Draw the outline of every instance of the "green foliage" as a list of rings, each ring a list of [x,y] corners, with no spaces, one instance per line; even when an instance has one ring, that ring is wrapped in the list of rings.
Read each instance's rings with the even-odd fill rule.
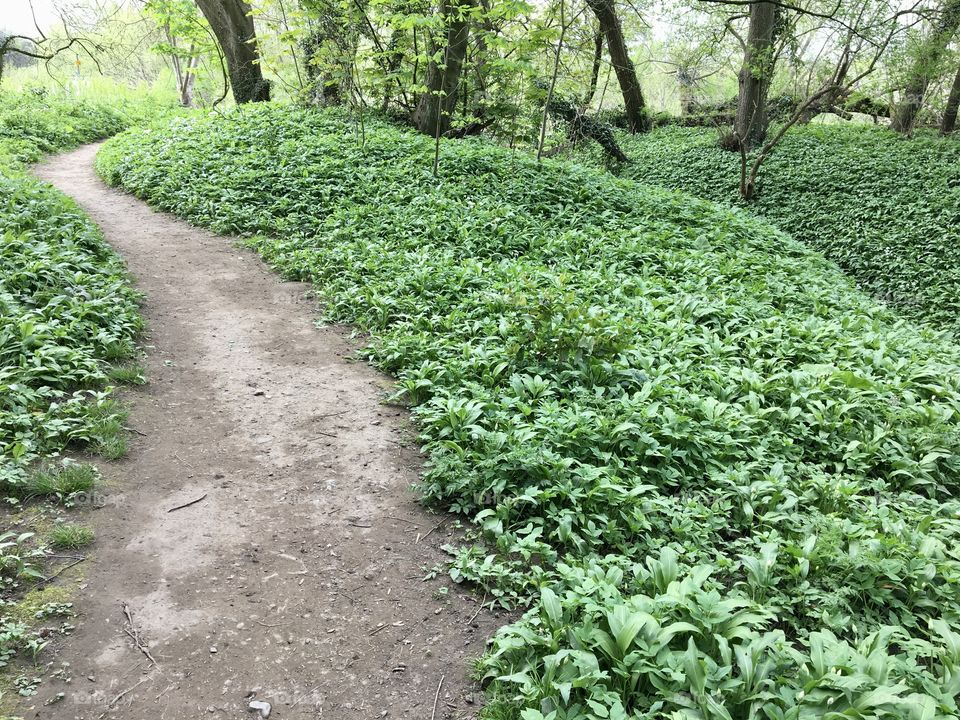
[[[130,287],[122,262],[104,242],[98,230],[71,200],[25,174],[19,163],[36,160],[42,153],[63,149],[116,132],[128,123],[123,115],[101,106],[55,100],[43,94],[6,95],[0,97],[0,347],[0,483],[9,487],[24,481],[26,467],[35,460],[57,452],[70,443],[91,443],[109,457],[123,453],[117,439],[121,411],[108,397],[110,364],[133,353],[133,339],[141,328],[136,294]]]
[[[55,93],[42,89],[22,93],[0,92],[0,167],[15,163],[37,162],[43,154],[55,152],[112,135],[129,126],[132,120],[145,118],[146,108],[136,103],[126,103],[121,107],[60,97]]]
[[[99,472],[93,465],[68,462],[59,465],[36,469],[28,475],[18,488],[27,497],[33,497],[54,498],[61,502],[70,503],[78,494],[92,491],[100,478]]]
[[[439,180],[431,175],[433,141],[369,121],[362,143],[335,115],[266,105],[122,135],[106,144],[97,161],[101,174],[153,203],[218,231],[241,234],[284,274],[316,283],[330,321],[351,322],[370,334],[368,358],[397,377],[400,396],[412,403],[430,461],[420,489],[429,500],[474,519],[479,543],[453,551],[452,578],[479,583],[504,605],[536,603],[523,619],[497,634],[481,669],[494,680],[491,718],[673,718],[954,717],[960,655],[960,519],[960,351],[937,334],[912,325],[858,291],[838,269],[812,250],[743,213],[557,162],[542,163],[478,142],[442,143]]]
[[[685,578],[677,579],[677,563],[667,547],[656,564],[671,566],[668,584],[652,572],[638,581],[644,593],[624,597],[617,588],[622,578],[595,567],[570,573],[563,597],[545,587],[538,605],[521,622],[503,629],[495,638],[494,651],[479,666],[500,684],[493,709],[520,698],[530,707],[520,715],[525,720],[660,718],[777,718],[929,718],[950,716],[956,709],[954,695],[960,637],[939,620],[932,623],[933,640],[918,640],[897,626],[880,626],[852,644],[828,630],[812,631],[800,644],[791,643],[783,629],[773,629],[772,610],[743,597],[727,595],[708,587],[711,567],[694,567]]]
[[[18,533],[9,531],[0,534],[0,588],[5,594],[11,589],[18,586],[20,582],[40,579],[42,575],[37,567],[37,561],[45,556],[45,550],[30,543],[33,533]]]
[[[960,225],[960,144],[950,140],[923,136],[907,139],[881,128],[866,126],[810,126],[792,129],[764,165],[759,177],[757,194],[748,209],[820,251],[850,273],[862,287],[913,318],[930,322],[934,327],[960,334]],[[739,158],[716,147],[716,132],[699,129],[664,128],[650,135],[622,137],[623,149],[632,162],[621,169],[625,176],[670,189],[679,189],[713,200],[738,204]]]
[[[20,653],[28,653],[34,657],[47,645],[38,632],[32,629],[25,623],[3,616],[0,620],[0,670],[6,667],[15,656]]]
[[[90,545],[94,539],[94,533],[90,528],[72,523],[56,524],[49,532],[49,542],[54,548],[63,549],[79,549]]]

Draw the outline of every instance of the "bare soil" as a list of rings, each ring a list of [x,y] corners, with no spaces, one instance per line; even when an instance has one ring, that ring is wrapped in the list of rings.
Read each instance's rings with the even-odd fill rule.
[[[47,160],[35,172],[75,199],[125,259],[146,299],[143,309],[149,328],[144,344],[149,385],[122,393],[131,410],[131,449],[127,459],[102,465],[108,480],[102,509],[92,515],[97,539],[77,601],[79,628],[57,651],[54,666],[68,663],[64,679],[47,678],[37,696],[24,700],[20,711],[26,718],[84,718],[177,719],[258,717],[247,708],[251,699],[271,703],[273,718],[430,718],[442,678],[435,718],[475,716],[481,694],[468,678],[471,662],[499,621],[462,588],[443,593],[445,575],[424,582],[425,573],[446,558],[438,546],[452,537],[454,521],[421,508],[412,489],[421,463],[404,410],[381,404],[390,381],[354,358],[355,345],[343,329],[316,327],[316,304],[304,298],[308,286],[282,282],[251,252],[236,248],[232,240],[197,229],[104,185],[92,172],[95,145]]]

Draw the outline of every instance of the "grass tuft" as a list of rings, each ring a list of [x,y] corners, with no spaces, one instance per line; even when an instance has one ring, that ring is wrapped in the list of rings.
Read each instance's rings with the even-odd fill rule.
[[[130,365],[118,365],[111,367],[108,373],[109,379],[114,383],[126,385],[142,385],[147,382],[143,367],[138,364],[132,364]]]
[[[94,465],[82,463],[69,463],[63,465],[37,470],[29,474],[21,487],[24,495],[28,497],[67,497],[92,490],[100,480],[100,474]]]
[[[81,525],[65,523],[54,525],[50,530],[48,534],[48,541],[54,547],[60,549],[79,549],[90,545],[94,540],[94,532],[89,528]]]

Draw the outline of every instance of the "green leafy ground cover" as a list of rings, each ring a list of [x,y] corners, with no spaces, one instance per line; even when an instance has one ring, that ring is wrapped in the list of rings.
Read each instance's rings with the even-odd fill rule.
[[[477,142],[443,143],[440,179],[431,176],[432,140],[369,121],[362,136],[330,114],[268,105],[127,133],[109,141],[97,159],[100,174],[152,203],[217,231],[241,234],[285,275],[316,282],[330,321],[351,322],[370,334],[369,358],[397,377],[401,395],[412,404],[430,460],[420,488],[428,500],[474,519],[479,542],[454,551],[453,578],[476,582],[505,605],[531,603],[523,619],[499,631],[477,671],[491,681],[488,718],[955,718],[960,678],[960,350],[930,331],[917,328],[857,290],[843,273],[810,249],[745,214],[568,164],[543,163]]]
[[[791,130],[761,169],[757,197],[747,205],[749,210],[822,252],[852,275],[861,287],[910,316],[960,336],[960,142],[924,135],[908,140],[883,128],[868,126],[812,125]],[[665,127],[645,136],[622,137],[623,147],[632,162],[618,170],[622,176],[732,204],[738,203],[739,157],[717,147],[718,135],[712,130]],[[591,149],[594,162],[602,162],[598,154]]]
[[[40,681],[32,668],[27,675],[18,660],[33,660],[52,638],[72,630],[70,623],[52,619],[72,616],[65,588],[45,585],[44,577],[54,573],[47,555],[50,545],[77,548],[92,540],[92,533],[78,524],[46,526],[76,502],[78,495],[92,491],[99,474],[91,465],[58,461],[58,455],[85,447],[109,458],[124,453],[123,409],[110,397],[113,372],[134,354],[134,339],[141,328],[137,293],[131,289],[121,261],[106,244],[96,226],[66,197],[28,175],[24,166],[46,154],[110,135],[130,125],[131,113],[79,101],[57,99],[44,93],[0,93],[0,495],[5,506],[0,516],[0,698],[10,694],[31,695]]]
[[[43,94],[0,94],[0,483],[8,489],[23,484],[27,465],[61,450],[70,443],[93,443],[108,454],[116,454],[119,413],[109,397],[110,367],[134,354],[133,339],[141,327],[136,294],[129,286],[122,263],[103,240],[98,228],[66,197],[26,174],[22,163],[38,160],[42,155],[114,134],[129,124],[128,116],[104,106],[54,99]]]

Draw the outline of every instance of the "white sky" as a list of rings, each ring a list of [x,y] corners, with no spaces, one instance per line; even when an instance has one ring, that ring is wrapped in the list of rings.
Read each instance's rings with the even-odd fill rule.
[[[30,7],[30,0],[0,0],[0,29],[17,34],[22,34],[32,36],[36,34]],[[49,28],[57,18],[54,0],[32,0],[33,7],[40,27],[45,30]]]

